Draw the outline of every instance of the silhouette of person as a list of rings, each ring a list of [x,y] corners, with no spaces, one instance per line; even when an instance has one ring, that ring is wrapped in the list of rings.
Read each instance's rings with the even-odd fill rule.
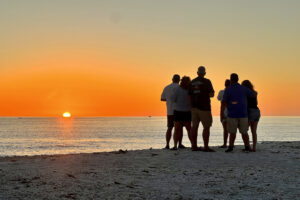
[[[255,97],[256,93],[245,87],[240,85],[238,82],[239,79],[237,73],[232,73],[230,77],[231,84],[225,91],[222,99],[221,110],[220,115],[221,113],[221,120],[223,121],[225,116],[224,115],[224,111],[226,107],[228,112],[227,123],[227,130],[230,135],[229,144],[229,148],[224,152],[229,152],[233,151],[234,143],[236,137],[237,129],[238,129],[242,136],[243,141],[245,146],[245,151],[250,151],[250,148],[248,132],[248,122],[247,101],[247,97]]]
[[[203,151],[214,151],[213,149],[209,148],[208,144],[209,144],[210,129],[213,121],[211,111],[211,102],[210,98],[214,97],[214,90],[211,81],[203,77],[206,75],[206,70],[204,66],[200,66],[197,71],[198,77],[192,80],[189,91],[190,98],[192,109],[191,108],[192,114],[192,131],[191,129],[192,135],[192,150],[194,151],[199,150],[203,150],[197,147],[197,140],[199,123],[201,122],[203,126],[203,131],[202,135],[204,143]]]
[[[223,128],[223,145],[219,147],[221,148],[226,148],[227,146],[228,135],[227,126],[226,117],[227,119],[227,110],[225,107],[224,114],[224,119],[222,120],[221,121]],[[227,79],[225,81],[225,88],[224,90],[220,90],[218,94],[217,99],[221,102],[225,91],[230,85],[230,81],[231,80]],[[221,108],[220,109],[221,111]]]
[[[184,125],[186,129],[190,140],[191,142],[191,132],[190,134],[191,128],[191,111],[189,98],[188,93],[189,86],[191,81],[189,77],[185,76],[181,79],[180,86],[181,87],[176,88],[173,98],[174,104],[174,116],[175,130],[173,138],[174,140],[174,146],[171,150],[177,150],[177,145],[179,141],[179,139],[183,137],[183,127]],[[182,145],[178,147],[182,149]]]
[[[252,135],[252,142],[253,140],[252,147],[252,151],[256,152],[257,138],[257,127],[260,117],[260,110],[258,107],[257,95],[254,97],[248,97],[247,100],[248,118],[248,120]],[[242,83],[242,85],[257,93],[254,89],[254,87],[252,83],[248,80],[244,80]]]
[[[169,145],[171,138],[172,134],[172,130],[174,126],[174,102],[172,101],[172,97],[174,93],[174,92],[179,86],[180,76],[177,74],[175,74],[172,79],[172,83],[166,86],[163,91],[161,95],[161,101],[166,101],[167,111],[167,123],[166,140],[166,144],[165,148],[168,149],[170,148]],[[182,138],[180,138],[179,141],[180,147],[182,144]]]

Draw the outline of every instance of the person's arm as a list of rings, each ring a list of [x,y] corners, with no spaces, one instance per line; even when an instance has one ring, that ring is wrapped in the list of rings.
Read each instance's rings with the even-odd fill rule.
[[[166,97],[165,92],[166,94],[165,90],[166,89],[164,89],[161,95],[161,101],[166,101]]]
[[[220,119],[222,123],[224,119],[225,118],[224,113],[226,106],[227,108],[227,103],[226,102],[222,102],[221,104],[220,115]]]
[[[222,101],[222,90],[220,90],[218,94],[217,99],[220,101]]]
[[[250,88],[246,88],[247,97],[256,98],[257,96],[257,92],[249,89]]]
[[[209,93],[209,97],[212,97],[210,98],[214,97],[215,92],[212,85],[211,81],[209,81],[209,88],[210,92]]]
[[[224,114],[224,112],[227,106],[228,98],[228,92],[229,91],[225,90],[221,101],[220,117],[220,119],[222,123],[225,117]]]

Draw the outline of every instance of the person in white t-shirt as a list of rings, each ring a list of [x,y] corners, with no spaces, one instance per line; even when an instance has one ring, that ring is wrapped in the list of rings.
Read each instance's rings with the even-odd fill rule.
[[[190,140],[191,144],[193,144],[193,138],[191,134],[191,107],[189,99],[188,90],[191,82],[190,77],[186,76],[184,76],[181,80],[180,85],[181,86],[177,88],[174,93],[173,100],[175,104],[174,105],[174,121],[175,129],[173,137],[174,141],[174,147],[170,150],[177,150],[177,146],[178,143],[180,138],[182,139],[183,135],[183,127],[185,127],[187,131],[188,136]],[[178,146],[179,149],[181,147],[179,146]]]
[[[175,74],[172,79],[172,83],[166,86],[163,91],[161,95],[161,101],[166,101],[167,111],[167,128],[168,126],[166,133],[166,144],[165,148],[168,149],[170,148],[169,144],[171,139],[173,127],[174,127],[174,103],[172,100],[173,95],[175,90],[179,87],[180,76],[177,74]],[[182,144],[182,136],[179,140],[179,146],[180,148],[184,148],[184,146]]]
[[[226,121],[227,115],[227,109],[225,109],[224,112],[224,116],[225,116],[223,120],[221,122],[223,126],[223,145],[219,147],[221,148],[226,148],[227,146],[228,135],[227,126],[227,119]],[[223,96],[226,89],[227,88],[230,86],[230,81],[231,80],[227,79],[225,81],[225,88],[224,90],[220,90],[218,94],[217,99],[221,102],[222,102]]]

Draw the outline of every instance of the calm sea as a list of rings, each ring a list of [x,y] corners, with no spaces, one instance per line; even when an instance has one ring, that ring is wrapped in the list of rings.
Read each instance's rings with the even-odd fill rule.
[[[0,156],[29,155],[56,154],[100,152],[124,149],[130,150],[156,148],[161,148],[165,146],[166,117],[106,117],[84,118],[72,118],[68,119],[56,118],[36,118],[0,117]],[[300,117],[263,117],[259,123],[258,136],[259,141],[300,141]],[[222,144],[222,127],[218,117],[214,117],[214,122],[211,130],[210,145],[215,146]],[[186,146],[190,146],[186,132],[184,132],[183,142]],[[236,144],[242,144],[241,138],[238,134]],[[198,144],[202,145],[202,136],[198,137]],[[199,129],[201,134],[203,128]]]

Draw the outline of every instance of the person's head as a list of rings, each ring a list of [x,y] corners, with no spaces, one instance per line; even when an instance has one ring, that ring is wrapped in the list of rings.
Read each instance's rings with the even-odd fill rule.
[[[175,83],[179,83],[180,80],[180,76],[177,74],[175,74],[172,79],[172,82]]]
[[[229,79],[226,79],[225,82],[225,88],[229,87],[231,83]]]
[[[230,76],[230,78],[231,84],[238,83],[238,81],[239,79],[237,74],[236,73],[232,73]]]
[[[180,83],[180,87],[185,88],[183,89],[188,89],[191,81],[190,77],[186,76],[183,76]]]
[[[198,69],[197,73],[199,77],[204,77],[206,73],[206,70],[204,66],[199,66]]]
[[[242,85],[248,88],[253,91],[254,91],[254,88],[252,83],[248,80],[244,80],[242,83]]]

